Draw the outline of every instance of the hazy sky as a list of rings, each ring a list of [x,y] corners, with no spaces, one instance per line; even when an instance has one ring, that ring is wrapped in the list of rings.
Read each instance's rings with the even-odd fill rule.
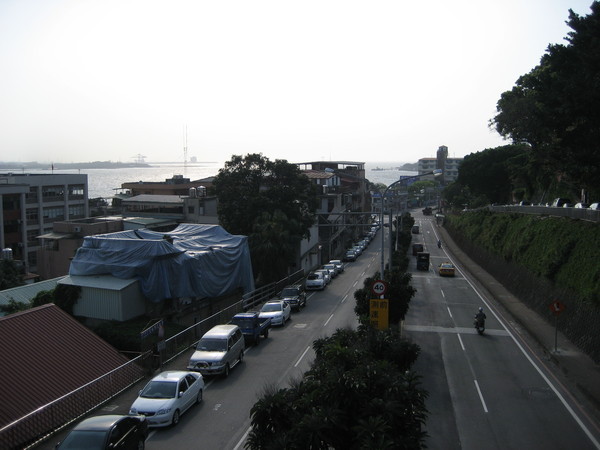
[[[182,161],[186,125],[188,154],[202,161],[226,161],[233,154],[261,153],[270,159],[282,158],[294,162],[317,160],[345,160],[413,162],[422,157],[434,156],[439,145],[448,145],[450,155],[458,157],[508,143],[487,126],[502,92],[512,89],[518,77],[535,68],[549,43],[565,43],[569,7],[582,16],[590,13],[591,0],[504,0],[354,1],[218,0],[162,1],[94,0],[0,0],[0,161],[71,162],[105,160],[132,162],[139,153],[151,161]]]

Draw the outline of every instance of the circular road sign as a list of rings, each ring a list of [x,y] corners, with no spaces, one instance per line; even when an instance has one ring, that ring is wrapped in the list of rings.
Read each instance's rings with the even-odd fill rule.
[[[376,280],[372,285],[371,289],[372,293],[379,296],[383,295],[387,292],[388,286],[388,285],[385,281],[381,280]]]
[[[558,301],[553,301],[549,306],[550,310],[556,315],[560,314],[565,308],[564,304]]]

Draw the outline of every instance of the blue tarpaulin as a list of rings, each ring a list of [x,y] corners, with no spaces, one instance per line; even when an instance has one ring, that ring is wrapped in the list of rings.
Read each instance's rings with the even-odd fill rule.
[[[150,301],[157,302],[167,298],[196,297],[217,297],[231,292],[237,288],[242,288],[244,293],[254,290],[254,283],[249,249],[246,236],[232,235],[217,225],[181,224],[174,230],[167,233],[144,230],[133,230],[85,237],[83,244],[78,250],[70,266],[69,274],[74,276],[110,274],[121,279],[138,279],[143,293]]]

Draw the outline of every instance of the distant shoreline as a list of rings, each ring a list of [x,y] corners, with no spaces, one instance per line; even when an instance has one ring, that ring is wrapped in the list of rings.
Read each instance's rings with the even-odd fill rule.
[[[110,169],[133,168],[147,168],[154,167],[161,164],[185,164],[182,162],[175,162],[169,163],[165,162],[147,163],[140,163],[136,162],[132,163],[115,162],[109,161],[97,161],[93,162],[63,163],[49,163],[27,162],[17,163],[19,162],[0,162],[0,170],[12,170],[12,171],[33,169],[38,170],[61,170],[84,169]],[[206,162],[196,162],[194,163],[186,163],[192,166],[200,164],[206,164]]]

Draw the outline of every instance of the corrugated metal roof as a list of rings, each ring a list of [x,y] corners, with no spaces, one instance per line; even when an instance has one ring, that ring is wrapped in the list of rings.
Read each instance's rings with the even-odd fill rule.
[[[48,304],[32,309],[0,318],[0,343],[2,343],[2,355],[0,362],[0,427],[5,425],[109,372],[127,362],[129,360],[72,317],[53,304]]]
[[[132,284],[137,282],[137,279],[120,279],[111,275],[107,274],[105,275],[75,276],[65,276],[60,282],[60,284],[72,285],[86,287],[98,288],[112,290],[121,290]]]
[[[26,285],[0,291],[0,305],[7,305],[12,298],[15,302],[23,303],[29,303],[32,298],[42,291],[54,289],[60,280],[65,277],[56,278]]]
[[[123,200],[123,204],[148,203],[175,204],[183,204],[183,199],[179,197],[181,196],[175,195],[145,194],[142,194]]]

